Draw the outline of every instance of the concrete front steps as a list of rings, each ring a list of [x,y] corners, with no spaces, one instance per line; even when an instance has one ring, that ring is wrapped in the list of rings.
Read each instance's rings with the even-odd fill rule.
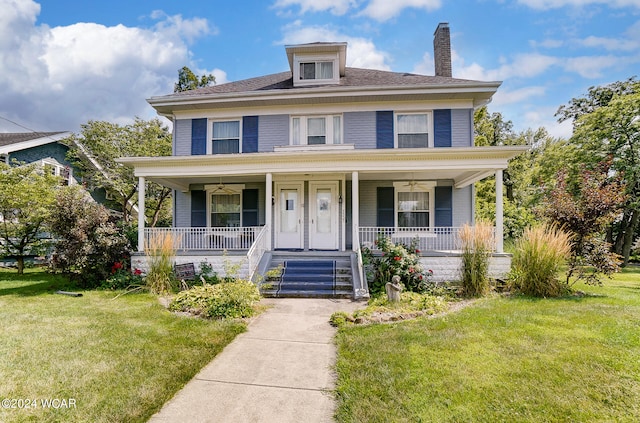
[[[264,282],[268,288],[261,290],[263,297],[284,298],[353,298],[352,252],[300,252],[274,251],[271,256]]]

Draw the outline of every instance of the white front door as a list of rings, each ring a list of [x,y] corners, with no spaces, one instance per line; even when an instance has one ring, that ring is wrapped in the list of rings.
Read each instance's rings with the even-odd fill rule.
[[[309,232],[309,248],[314,249],[325,249],[329,250],[338,249],[338,222],[339,210],[337,198],[338,190],[338,182],[334,181],[329,181],[325,182],[309,182],[309,217],[310,221]]]
[[[276,210],[275,225],[276,223],[275,244],[275,248],[292,249],[298,249],[303,248],[303,215],[302,208],[304,192],[302,183],[283,183],[276,185]]]

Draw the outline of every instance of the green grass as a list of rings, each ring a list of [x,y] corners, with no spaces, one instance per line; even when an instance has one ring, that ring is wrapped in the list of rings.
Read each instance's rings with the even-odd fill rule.
[[[63,279],[37,270],[30,270],[22,276],[0,269],[0,398],[35,399],[39,408],[23,409],[0,409],[0,421],[5,422],[90,422],[144,422],[169,399],[245,327],[244,323],[201,320],[177,316],[166,311],[154,296],[147,294],[124,295],[114,300],[116,293],[105,291],[82,291],[83,296],[78,298],[54,294],[57,289],[71,289]],[[75,399],[75,408],[53,410],[41,408],[39,400],[54,399]]]
[[[556,299],[536,299],[522,296],[485,298],[456,313],[440,318],[381,325],[342,327],[338,334],[338,401],[337,420],[342,422],[640,422],[640,268],[626,270],[600,287],[579,286],[587,296]]]

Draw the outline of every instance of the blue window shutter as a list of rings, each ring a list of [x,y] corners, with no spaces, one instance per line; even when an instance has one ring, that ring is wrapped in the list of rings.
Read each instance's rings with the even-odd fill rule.
[[[440,110],[434,110],[434,147],[451,147],[452,145],[451,114],[451,109],[442,109]]]
[[[243,116],[242,137],[242,152],[247,153],[258,152],[258,116]]]
[[[387,148],[394,148],[394,118],[393,111],[376,111],[376,148],[380,149]]]
[[[243,215],[242,220],[243,226],[258,226],[259,196],[259,189],[245,189],[242,193],[242,213]]]
[[[191,227],[207,227],[206,204],[206,192],[203,190],[192,190],[191,193]]]
[[[451,227],[453,224],[452,196],[453,192],[453,187],[449,186],[444,186],[440,187],[435,187],[435,227]]]
[[[200,119],[192,119],[192,124],[191,155],[205,155],[206,153],[207,118],[202,118]]]
[[[395,227],[394,210],[394,203],[395,199],[393,187],[377,187],[377,227]]]

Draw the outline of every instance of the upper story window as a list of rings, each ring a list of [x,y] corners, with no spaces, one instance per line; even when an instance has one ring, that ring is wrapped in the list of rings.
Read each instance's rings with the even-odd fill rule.
[[[396,114],[397,142],[397,148],[425,148],[429,146],[429,123],[428,114]]]
[[[339,115],[330,115],[328,116],[309,116],[293,117],[291,121],[292,123],[291,134],[291,145],[311,145],[334,144],[342,144],[342,117]]]
[[[340,72],[337,55],[333,54],[331,55],[316,55],[308,56],[306,55],[296,56],[293,65],[293,78],[294,86],[313,86],[325,84],[339,84]]]
[[[319,61],[317,62],[300,62],[300,79],[303,80],[329,80],[333,79],[333,61]]]
[[[214,121],[212,124],[212,137],[210,154],[225,154],[240,153],[240,120],[232,120],[230,121]]]

